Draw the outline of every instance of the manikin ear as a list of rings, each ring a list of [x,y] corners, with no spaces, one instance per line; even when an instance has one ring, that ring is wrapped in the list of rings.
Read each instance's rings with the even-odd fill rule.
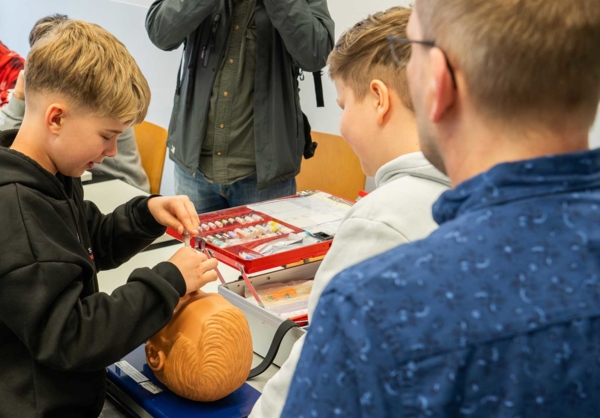
[[[390,110],[390,97],[389,90],[385,83],[379,80],[372,80],[370,86],[370,95],[374,98],[373,102],[376,110],[377,116],[377,122],[380,126],[384,123],[385,119],[388,114]]]
[[[45,123],[47,128],[53,135],[58,136],[60,131],[64,124],[64,120],[66,113],[66,108],[64,105],[56,103],[52,103],[47,109],[45,117]]]
[[[430,117],[433,122],[439,122],[443,117],[455,104],[457,97],[457,93],[444,53],[438,48],[432,48],[429,52],[432,71],[432,83],[433,105],[431,111]]]
[[[150,342],[148,342],[145,348],[146,352],[147,362],[149,366],[153,372],[158,372],[163,370],[165,363],[165,356],[164,352],[156,347]]]

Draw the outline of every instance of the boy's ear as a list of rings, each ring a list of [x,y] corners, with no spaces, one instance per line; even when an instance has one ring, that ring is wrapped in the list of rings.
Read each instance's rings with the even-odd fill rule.
[[[372,80],[370,86],[370,94],[372,95],[376,109],[377,117],[377,124],[382,125],[386,119],[386,117],[389,113],[391,104],[390,103],[390,93],[389,89],[385,83],[380,80]]]
[[[457,97],[457,93],[453,83],[451,74],[445,57],[443,52],[437,48],[432,48],[430,52],[430,58],[432,70],[432,81],[431,88],[433,96],[433,104],[430,117],[433,122],[439,122],[449,109],[453,107]]]
[[[64,105],[57,103],[51,103],[47,109],[45,117],[45,122],[48,129],[52,134],[58,136],[64,124],[64,118],[66,113],[66,109]]]

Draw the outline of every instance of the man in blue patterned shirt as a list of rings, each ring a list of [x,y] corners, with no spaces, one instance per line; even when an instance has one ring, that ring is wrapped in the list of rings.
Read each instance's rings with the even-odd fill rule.
[[[283,413],[283,417],[595,417],[600,415],[600,153],[588,150],[588,136],[600,99],[600,8],[595,0],[417,0],[406,39],[390,39],[391,47],[412,42],[412,56],[407,71],[419,126],[421,145],[427,158],[450,177],[455,189],[443,194],[432,210],[440,228],[424,240],[396,248],[337,275],[319,300]]]

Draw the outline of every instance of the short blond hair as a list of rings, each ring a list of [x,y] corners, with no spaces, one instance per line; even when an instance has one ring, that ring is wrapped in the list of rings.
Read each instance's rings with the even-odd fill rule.
[[[27,58],[25,75],[26,85],[26,97],[37,94],[61,94],[85,111],[104,117],[112,117],[126,124],[137,124],[142,122],[146,116],[150,100],[150,90],[147,82],[136,63],[123,44],[107,31],[97,25],[75,20],[66,20],[59,23],[34,44]]]
[[[388,39],[389,34],[396,37],[406,37],[406,30],[412,9],[404,7],[393,7],[385,11],[376,13],[357,23],[341,35],[328,59],[329,69],[329,74],[332,79],[340,79],[350,87],[358,100],[362,100],[366,95],[372,80],[379,79],[398,93],[403,103],[408,109],[413,110],[413,106],[408,87],[406,75],[406,65],[410,58],[410,45],[404,45],[395,49],[400,62],[395,62]]]
[[[470,93],[476,105],[488,114],[516,120],[531,118],[544,122],[563,113],[581,113],[593,123],[600,99],[600,6],[596,0],[417,0],[415,5],[425,40],[434,40],[447,54],[451,63],[463,72]]]
[[[40,19],[35,23],[30,33],[29,38],[29,43],[31,47],[40,39],[48,33],[53,29],[60,23],[68,20],[68,16],[60,14],[53,14]]]

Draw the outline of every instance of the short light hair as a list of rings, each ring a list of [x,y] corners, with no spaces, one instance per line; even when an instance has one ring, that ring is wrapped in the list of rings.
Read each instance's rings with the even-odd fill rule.
[[[40,94],[59,94],[70,100],[83,111],[104,117],[111,117],[127,124],[137,124],[142,122],[146,116],[150,100],[150,90],[147,82],[136,63],[123,44],[107,31],[97,25],[75,20],[66,20],[59,23],[34,44],[27,58],[25,74],[27,98]]]
[[[68,15],[57,14],[53,14],[40,19],[35,23],[30,33],[29,38],[29,42],[31,48],[34,44],[45,35],[53,29],[60,23],[68,19]]]
[[[415,7],[426,40],[433,40],[446,52],[451,63],[463,72],[468,90],[476,105],[490,115],[515,120],[532,117],[544,123],[560,114],[583,114],[592,124],[600,99],[600,6],[597,0],[416,0]]]
[[[371,81],[378,78],[398,93],[403,103],[408,109],[413,110],[413,106],[408,87],[406,75],[406,65],[410,58],[410,45],[404,45],[395,49],[399,62],[395,61],[391,51],[388,36],[406,37],[406,30],[412,9],[404,7],[393,7],[385,11],[376,13],[357,23],[341,35],[328,59],[329,69],[329,74],[332,79],[340,79],[351,88],[359,101],[365,97],[369,90]]]

